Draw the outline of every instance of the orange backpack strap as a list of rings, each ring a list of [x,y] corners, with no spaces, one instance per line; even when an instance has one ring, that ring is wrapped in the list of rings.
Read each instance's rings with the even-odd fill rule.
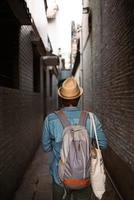
[[[53,112],[58,116],[58,117],[62,124],[64,128],[70,125],[69,119],[68,121],[66,114],[65,116],[65,113],[61,110]]]
[[[79,124],[80,125],[86,127],[87,117],[88,119],[88,113],[85,111],[81,111],[80,115]]]

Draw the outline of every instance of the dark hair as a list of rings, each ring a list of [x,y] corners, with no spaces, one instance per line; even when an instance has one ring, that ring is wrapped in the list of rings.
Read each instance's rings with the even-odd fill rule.
[[[71,105],[73,106],[77,106],[79,101],[80,97],[79,97],[75,99],[65,99],[61,98],[61,101],[63,106],[67,106],[67,107]]]

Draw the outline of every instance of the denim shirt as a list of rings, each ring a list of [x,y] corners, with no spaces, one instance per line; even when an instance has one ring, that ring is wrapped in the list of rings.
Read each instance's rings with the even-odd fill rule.
[[[46,151],[47,152],[52,151],[53,156],[52,161],[50,165],[50,171],[52,176],[54,180],[57,184],[60,184],[60,181],[58,177],[58,173],[57,171],[58,167],[58,163],[60,159],[60,151],[62,142],[63,134],[63,127],[60,120],[59,119],[55,113],[52,113],[48,115],[44,121],[43,127],[42,142],[42,146],[45,152]],[[78,124],[79,122],[80,112],[81,112],[79,108],[77,107],[66,107],[62,109],[63,111],[66,115],[69,121],[72,125]],[[94,115],[93,113],[96,126],[97,133],[99,145],[101,149],[105,149],[107,146],[107,141],[105,135],[101,126],[101,124],[95,114]],[[89,134],[89,137],[92,137],[90,131],[90,118],[87,118],[86,127]]]

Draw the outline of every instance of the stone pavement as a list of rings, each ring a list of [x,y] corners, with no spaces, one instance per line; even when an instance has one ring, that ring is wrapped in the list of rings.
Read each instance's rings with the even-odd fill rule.
[[[22,183],[21,185],[16,192],[14,200],[49,200],[53,199],[51,197],[52,194],[51,189],[51,178],[49,174],[49,163],[51,159],[51,153],[44,153],[41,147],[42,146],[40,146],[36,153],[34,158],[31,164],[27,170],[22,181]]]
[[[20,186],[16,192],[14,199],[15,200],[52,200],[51,180],[51,178],[49,174],[49,164],[51,161],[51,157],[52,159],[51,153],[44,153],[41,147],[42,146],[40,146],[36,153],[34,158],[31,164],[27,170],[23,178],[21,186]],[[106,192],[103,197],[102,200],[120,200],[112,186],[108,178],[107,179],[106,188]],[[92,196],[90,200],[97,200],[97,197],[96,199],[92,193]]]

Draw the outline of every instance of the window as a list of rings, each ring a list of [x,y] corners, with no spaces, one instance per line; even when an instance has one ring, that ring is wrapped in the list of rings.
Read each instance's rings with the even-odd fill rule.
[[[1,51],[0,52],[0,86],[2,86],[12,88],[18,88],[19,86],[19,73],[18,62],[19,42],[19,36],[20,26],[17,20],[14,16],[7,4],[8,3],[4,2],[3,1],[2,6],[0,2],[0,24],[1,28],[0,33],[1,42],[0,47]]]

